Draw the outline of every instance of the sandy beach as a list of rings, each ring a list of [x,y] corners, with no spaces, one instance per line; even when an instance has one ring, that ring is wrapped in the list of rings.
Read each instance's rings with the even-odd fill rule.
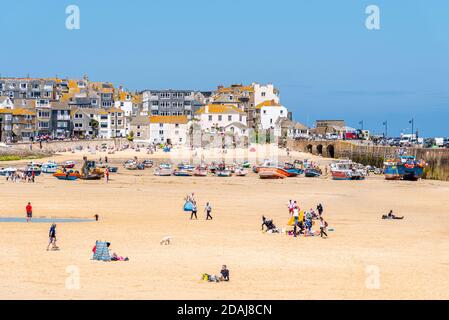
[[[111,181],[61,181],[43,173],[35,183],[12,183],[0,176],[0,217],[24,217],[27,201],[33,203],[33,217],[68,217],[91,218],[98,213],[100,222],[58,223],[57,230],[59,251],[46,251],[49,223],[0,223],[0,299],[449,299],[449,293],[449,183],[426,180],[414,182],[384,180],[382,176],[371,176],[363,181],[334,181],[329,178],[291,178],[280,180],[261,180],[253,172],[245,177],[158,177],[153,175],[153,169],[138,171],[125,170],[120,163],[134,156],[161,161],[170,154],[161,152],[151,155],[130,150],[114,154],[81,152],[60,154],[50,158],[60,162],[75,159],[79,167],[83,154],[94,160],[107,155],[113,164],[119,166],[119,172],[111,175]],[[285,227],[289,218],[287,203],[289,199],[298,200],[302,209],[315,208],[318,203],[323,203],[325,218],[334,229],[326,240],[319,237],[294,238],[283,234],[269,234],[260,232],[261,214],[271,218],[278,227]],[[126,262],[107,262],[91,261],[92,249],[97,239],[111,242],[111,250],[131,259]],[[191,221],[188,213],[182,211],[183,197],[193,191],[199,204],[198,220]],[[203,273],[218,273],[223,263],[230,268],[231,282],[210,283],[200,280]],[[291,159],[313,158],[323,166],[331,160],[292,151]],[[390,209],[406,218],[401,221],[389,221],[379,219]],[[206,200],[212,203],[214,220],[206,221],[203,211]],[[79,272],[79,289],[67,285],[73,271]],[[170,246],[159,245],[161,238],[168,235],[174,238]],[[378,287],[370,284],[378,270]],[[286,159],[285,150],[279,150],[280,158]],[[0,166],[18,165],[13,161]]]

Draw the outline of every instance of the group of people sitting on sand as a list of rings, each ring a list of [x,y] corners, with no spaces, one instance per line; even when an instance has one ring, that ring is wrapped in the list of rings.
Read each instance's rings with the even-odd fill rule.
[[[310,236],[314,234],[312,228],[313,224],[313,220],[318,220],[320,224],[320,238],[328,237],[327,232],[328,223],[324,220],[323,216],[324,208],[320,202],[316,207],[316,211],[312,208],[308,211],[304,211],[301,220],[300,217],[300,209],[299,205],[296,200],[289,200],[288,205],[288,210],[290,215],[293,219],[293,229],[291,232],[295,238],[300,235]]]
[[[127,257],[119,256],[117,253],[113,252],[114,253],[110,254],[111,261],[129,261],[129,258]],[[92,249],[93,254],[95,255],[97,248],[95,244],[94,247]],[[111,243],[109,242],[106,243],[108,250],[109,251],[110,251],[109,246],[110,248]]]

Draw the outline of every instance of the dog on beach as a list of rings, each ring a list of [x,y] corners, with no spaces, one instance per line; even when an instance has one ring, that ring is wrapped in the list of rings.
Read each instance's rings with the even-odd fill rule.
[[[162,238],[160,242],[161,245],[170,245],[172,240],[172,237],[170,236],[166,236]]]

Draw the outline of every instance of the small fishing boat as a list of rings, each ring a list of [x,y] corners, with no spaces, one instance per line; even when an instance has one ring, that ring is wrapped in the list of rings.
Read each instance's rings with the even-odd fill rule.
[[[246,176],[248,174],[248,170],[246,170],[243,168],[237,168],[235,171],[235,175],[238,176]]]
[[[290,174],[290,176],[296,176],[301,174],[304,173],[304,170],[300,168],[299,168],[293,164],[289,163],[285,163],[284,166],[284,170]]]
[[[191,172],[187,170],[181,169],[177,169],[179,170],[174,170],[172,174],[176,176],[192,176],[192,172]]]
[[[332,179],[337,180],[361,180],[365,179],[365,175],[363,169],[358,167],[350,160],[342,160],[332,163],[330,171],[331,171]]]
[[[68,160],[70,161],[66,161],[63,166],[63,167],[71,169],[72,168],[74,168],[75,164],[75,162],[73,161]]]
[[[306,170],[305,168],[304,174],[305,172],[305,177],[317,177],[321,176],[321,171],[319,169],[315,168],[307,168]]]
[[[124,163],[124,168],[130,170],[136,170],[137,168],[137,163],[133,160],[129,160]]]
[[[41,169],[42,172],[45,173],[56,173],[58,170],[58,165],[54,162],[49,161],[49,162],[42,164]]]
[[[144,168],[149,168],[153,167],[153,161],[151,160],[145,160],[141,163],[146,167]]]
[[[195,176],[203,177],[207,176],[207,166],[201,165],[199,166],[197,166],[194,171],[193,174]]]
[[[144,170],[146,168],[144,164],[142,163],[138,163],[136,166],[137,169],[140,170]]]
[[[80,177],[80,174],[76,171],[71,170],[64,172],[60,170],[57,171],[57,172],[53,174],[53,176],[60,180],[67,180],[71,181],[76,180]]]
[[[7,176],[11,175],[11,174],[16,172],[18,170],[15,168],[9,167],[7,168],[0,168],[0,176]]]
[[[79,179],[86,180],[99,180],[103,177],[101,175],[97,174],[90,174],[86,176],[82,175],[79,176]]]
[[[243,162],[242,167],[247,169],[251,167],[251,165],[248,161],[244,161],[244,164]]]
[[[157,168],[154,173],[154,175],[159,176],[171,176],[172,174],[172,169],[166,169],[168,168],[163,169]]]
[[[230,177],[232,176],[232,172],[229,170],[220,170],[215,172],[216,176],[221,177]]]
[[[280,172],[275,168],[261,168],[258,173],[259,174],[259,178],[264,179],[282,179],[287,177],[281,172]]]
[[[172,167],[172,165],[168,163],[163,163],[159,165],[159,169],[171,169]]]
[[[178,166],[178,169],[181,170],[193,171],[196,168],[193,165],[180,163]]]

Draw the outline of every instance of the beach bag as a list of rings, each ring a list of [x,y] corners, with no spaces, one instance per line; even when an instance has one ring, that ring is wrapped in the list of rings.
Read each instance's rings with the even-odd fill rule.
[[[193,210],[193,206],[192,202],[188,201],[186,202],[185,203],[183,209],[185,211],[191,211]]]

